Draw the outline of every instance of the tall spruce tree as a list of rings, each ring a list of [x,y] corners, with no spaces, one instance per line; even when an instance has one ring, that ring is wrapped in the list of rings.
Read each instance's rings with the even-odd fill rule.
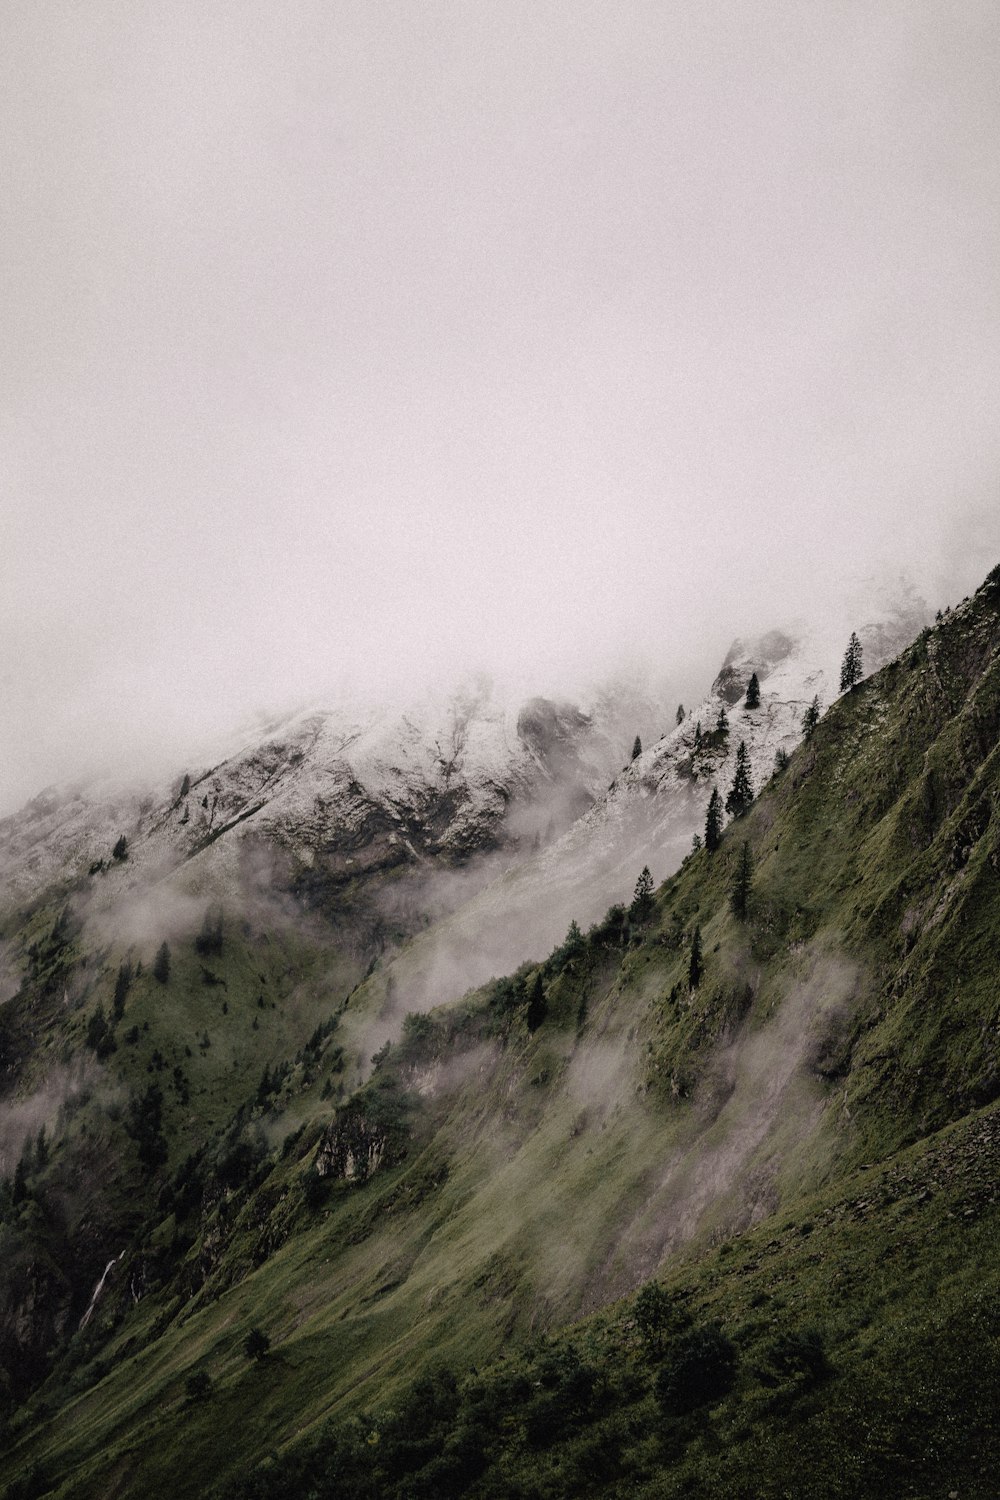
[[[747,915],[752,885],[753,869],[752,855],[748,841],[744,840],[741,845],[735,873],[730,892],[731,905],[734,913],[740,921],[744,921]]]
[[[134,970],[130,959],[126,959],[119,967],[115,983],[112,1014],[115,1021],[119,1021],[124,1013],[126,999],[134,978]]]
[[[685,711],[683,705],[679,703],[676,713],[676,724],[679,725],[684,722],[685,716]]]
[[[749,765],[749,758],[745,741],[741,741],[738,747],[734,780],[725,804],[727,813],[736,818],[743,816],[753,803],[754,793]]]
[[[746,708],[751,709],[755,709],[759,707],[760,703],[760,691],[759,680],[756,672],[753,672],[749,681],[746,692],[745,703]]]
[[[801,722],[801,726],[804,738],[809,740],[818,724],[821,714],[820,698],[816,695],[804,713]]]
[[[843,660],[840,679],[840,689],[841,693],[849,691],[861,680],[863,675],[862,662],[862,647],[856,633],[852,632],[849,643]]]
[[[536,975],[528,996],[526,1015],[526,1021],[529,1031],[535,1032],[544,1020],[547,1012],[547,1007],[540,970]]]
[[[724,703],[720,708],[716,724],[716,733],[720,735],[727,735],[729,731],[729,721]]]
[[[629,920],[638,923],[645,923],[653,912],[653,880],[648,866],[644,866],[636,882],[633,899],[629,909]]]
[[[712,793],[707,807],[704,841],[706,850],[711,854],[718,848],[721,840],[723,807],[721,798],[717,788],[713,787]]]
[[[642,752],[641,737],[637,734],[634,741],[631,754],[631,760],[635,760]]]
[[[165,940],[158,949],[153,966],[153,976],[158,982],[165,985],[168,981],[170,973],[170,953],[168,944]]]

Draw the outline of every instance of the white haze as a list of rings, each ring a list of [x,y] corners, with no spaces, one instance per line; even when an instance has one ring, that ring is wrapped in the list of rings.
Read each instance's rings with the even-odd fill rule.
[[[0,60],[5,328],[1,381],[0,812],[57,777],[166,760],[256,709],[346,690],[401,695],[421,681],[479,668],[518,676],[544,692],[642,653],[677,679],[679,697],[701,691],[731,636],[807,610],[830,581],[909,568],[934,605],[962,596],[998,558],[1000,117],[1000,14],[991,0],[800,3],[607,3],[288,0],[283,3],[12,0]]]

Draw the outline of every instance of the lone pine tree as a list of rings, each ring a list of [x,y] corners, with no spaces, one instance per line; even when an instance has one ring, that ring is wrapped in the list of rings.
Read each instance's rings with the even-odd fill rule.
[[[526,1021],[529,1031],[535,1032],[544,1020],[547,1012],[547,1008],[541,975],[539,971],[535,976],[528,998],[526,1014]]]
[[[840,692],[850,691],[862,678],[862,647],[856,633],[852,632],[850,639],[843,661],[840,679]]]
[[[745,706],[749,709],[755,709],[759,707],[760,703],[760,691],[759,680],[755,671],[751,676],[747,688],[745,700]]]
[[[641,737],[637,734],[634,741],[631,754],[631,760],[635,760],[642,752]]]
[[[712,793],[707,808],[704,840],[705,848],[711,854],[719,847],[722,829],[722,801],[717,788],[713,787]]]
[[[749,809],[753,801],[754,794],[749,765],[749,757],[745,742],[741,741],[738,747],[734,780],[726,801],[726,811],[735,818],[743,816]]]
[[[644,866],[637,880],[631,905],[629,909],[629,917],[632,922],[641,923],[647,921],[653,910],[653,880],[648,866]]]
[[[168,945],[165,940],[158,949],[153,966],[153,976],[159,983],[164,984],[168,983],[170,972],[170,953]]]
[[[817,694],[804,712],[801,722],[802,731],[805,739],[810,739],[819,721],[821,714],[820,700]]]

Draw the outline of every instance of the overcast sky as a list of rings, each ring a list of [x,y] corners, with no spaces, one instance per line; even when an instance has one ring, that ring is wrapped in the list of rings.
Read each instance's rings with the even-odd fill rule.
[[[106,756],[134,761],[246,712],[350,681],[388,691],[478,664],[535,675],[541,688],[634,642],[686,682],[741,630],[807,607],[817,588],[855,572],[918,566],[936,588],[967,591],[1000,555],[1000,13],[995,2],[567,0],[280,0],[6,0],[0,25],[0,265],[4,302],[0,397],[2,524],[0,810]]]

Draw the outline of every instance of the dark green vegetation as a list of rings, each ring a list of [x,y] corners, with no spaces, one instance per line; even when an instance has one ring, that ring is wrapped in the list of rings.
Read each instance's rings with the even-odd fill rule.
[[[995,1414],[1000,1396],[1000,995],[995,960],[1000,922],[1000,569],[974,597],[832,707],[735,825],[653,893],[646,888],[539,962],[406,1025],[363,1071],[380,1015],[391,1003],[386,980],[313,926],[213,914],[171,944],[167,980],[128,969],[129,955],[88,942],[84,913],[60,891],[8,930],[24,968],[21,993],[0,1012],[6,1056],[42,1079],[45,1064],[87,1062],[51,1130],[32,1134],[1,1200],[6,1323],[2,1361],[10,1388],[3,1474],[13,1496],[356,1496],[938,1496],[994,1496],[1000,1456]],[[27,1307],[39,1317],[31,1341],[15,1346]],[[82,1328],[91,1292],[107,1266],[105,1286]]]

